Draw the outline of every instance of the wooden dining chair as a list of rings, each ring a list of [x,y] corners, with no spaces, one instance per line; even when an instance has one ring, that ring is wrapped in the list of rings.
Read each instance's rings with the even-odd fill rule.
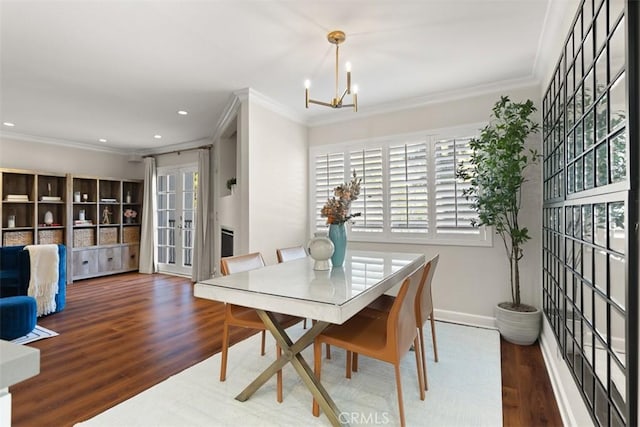
[[[290,261],[297,259],[303,258],[307,256],[307,252],[303,246],[293,246],[295,247],[281,248],[276,250],[277,259],[279,263]]]
[[[220,381],[226,381],[226,375],[229,341],[229,326],[235,326],[259,330],[261,330],[261,355],[265,355],[265,337],[266,327],[254,309],[227,303],[225,306],[225,317],[223,329],[222,346],[222,357],[220,375]],[[260,252],[250,254],[221,258],[221,273],[226,276],[232,274],[260,268],[265,266],[264,260]],[[277,322],[285,328],[287,328],[301,321],[302,318],[282,314],[274,313]],[[278,402],[282,402],[282,374],[280,370],[277,375],[277,398]],[[278,356],[280,356],[280,348],[277,346]]]
[[[426,265],[422,265],[405,279],[390,311],[375,317],[357,314],[343,324],[339,325],[331,325],[314,339],[314,369],[317,379],[321,379],[322,352],[321,348],[322,342],[343,348],[347,351],[347,369],[349,373],[351,353],[357,353],[390,363],[394,365],[401,426],[405,426],[405,422],[400,371],[400,359],[409,352],[412,344],[415,348],[417,375],[421,401],[425,399],[422,368],[419,353],[419,342],[417,330],[414,303]],[[313,416],[319,416],[319,404],[313,399]]]
[[[415,305],[416,322],[419,335],[422,369],[424,376],[424,381],[425,389],[428,389],[426,358],[425,357],[425,345],[423,327],[428,319],[430,322],[434,355],[435,362],[438,362],[438,357],[432,291],[432,284],[433,278],[439,259],[439,254],[428,261],[416,296]],[[396,298],[396,297],[384,294],[364,309],[362,314],[376,317],[378,313],[389,312]],[[352,369],[357,372],[358,366],[358,361],[357,354],[353,354]]]

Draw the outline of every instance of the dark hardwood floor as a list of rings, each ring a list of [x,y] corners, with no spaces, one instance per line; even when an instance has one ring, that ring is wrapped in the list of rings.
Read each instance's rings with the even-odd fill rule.
[[[70,426],[100,413],[219,351],[221,347],[223,304],[194,298],[190,280],[171,276],[130,273],[76,282],[68,287],[67,306],[62,312],[40,319],[38,324],[59,332],[60,336],[35,342],[28,345],[40,349],[41,374],[9,388],[13,398],[13,427],[36,426]],[[561,420],[541,354],[539,346],[521,347],[501,341],[504,426],[561,426]],[[244,338],[247,333],[235,327],[232,342]]]

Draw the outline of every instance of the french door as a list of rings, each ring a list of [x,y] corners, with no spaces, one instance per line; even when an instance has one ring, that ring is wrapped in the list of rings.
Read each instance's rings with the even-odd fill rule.
[[[197,196],[198,175],[196,164],[183,167],[157,168],[157,210],[158,238],[156,243],[158,256],[158,271],[166,273],[191,276],[193,257],[193,241],[195,237],[195,211],[197,204]]]

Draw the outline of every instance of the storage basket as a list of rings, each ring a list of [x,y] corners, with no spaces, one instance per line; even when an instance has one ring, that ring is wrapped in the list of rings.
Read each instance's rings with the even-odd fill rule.
[[[109,227],[111,228],[100,228],[99,233],[99,244],[101,245],[118,244],[118,228]]]
[[[95,229],[75,229],[73,235],[74,233],[74,247],[78,247],[95,246]]]
[[[50,230],[38,230],[38,240],[39,244],[63,244],[63,229],[54,229]]]
[[[134,226],[130,227],[125,227],[123,231],[123,243],[139,243],[140,239],[140,228],[137,226]]]
[[[3,246],[13,246],[26,245],[33,244],[33,231],[5,231],[3,234]]]

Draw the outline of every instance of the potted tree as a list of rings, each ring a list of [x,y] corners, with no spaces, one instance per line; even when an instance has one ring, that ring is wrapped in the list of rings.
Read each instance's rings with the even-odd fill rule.
[[[531,100],[521,103],[512,102],[507,96],[502,96],[493,108],[491,122],[481,130],[480,136],[470,141],[471,155],[468,161],[459,163],[456,173],[457,177],[468,181],[471,185],[463,192],[467,199],[472,201],[472,206],[479,216],[471,222],[477,226],[492,226],[503,241],[510,268],[510,278],[512,301],[498,303],[496,307],[496,318],[499,331],[506,340],[517,344],[528,345],[533,343],[538,339],[541,323],[541,310],[521,302],[520,293],[520,274],[519,263],[523,256],[523,246],[530,238],[528,229],[520,225],[518,216],[521,208],[522,196],[522,185],[526,182],[525,169],[539,160],[537,151],[526,148],[525,143],[528,136],[538,131],[539,125],[530,118],[536,110]]]

